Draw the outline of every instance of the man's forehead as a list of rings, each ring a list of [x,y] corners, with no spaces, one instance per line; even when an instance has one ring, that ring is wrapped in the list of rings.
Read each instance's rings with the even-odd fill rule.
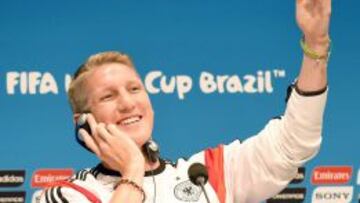
[[[116,75],[129,77],[130,76],[134,76],[138,78],[139,78],[139,75],[133,67],[130,67],[124,64],[118,63],[107,63],[109,64],[104,64],[97,67],[92,70],[93,74],[95,74],[100,73],[101,75],[108,76],[112,76]]]
[[[94,72],[90,73],[87,80],[87,84],[88,88],[95,89],[101,89],[108,88],[121,85],[128,85],[142,83],[140,76],[133,70],[127,71],[122,70],[118,70],[122,68],[110,68],[106,67],[102,69],[104,70],[94,70]],[[129,69],[131,69],[128,67],[124,67]]]

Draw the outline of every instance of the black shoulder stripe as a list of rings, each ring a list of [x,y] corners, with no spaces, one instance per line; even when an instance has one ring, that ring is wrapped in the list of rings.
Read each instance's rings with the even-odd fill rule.
[[[97,170],[97,172],[96,170],[94,175],[97,179],[97,177],[100,173],[101,172]]]
[[[66,198],[62,195],[61,191],[61,187],[57,187],[56,190],[56,192],[62,203],[69,203]]]
[[[91,168],[89,172],[95,176],[95,168]]]
[[[51,203],[50,201],[49,194],[50,196],[49,192],[50,194],[50,189],[47,189],[45,192],[45,197],[46,203]]]
[[[90,173],[86,170],[84,170],[83,173],[83,180],[85,181],[87,177],[89,174]]]
[[[92,168],[88,171],[91,173],[95,172],[94,171],[94,168]]]
[[[84,171],[82,170],[80,171],[79,171],[78,175],[78,179],[83,180],[84,180]]]
[[[95,167],[90,170],[90,172],[96,179],[97,177],[100,172],[99,168],[98,170],[99,165]]]
[[[46,201],[50,203],[69,203],[68,201],[63,195],[61,191],[61,187],[54,187],[49,190],[48,191],[46,194]]]
[[[81,170],[77,172],[73,177],[74,178],[71,178],[72,181],[77,180],[85,181],[87,177],[88,174],[89,176],[90,172],[86,170]]]
[[[90,172],[86,170],[84,172],[84,182],[87,178],[89,174],[90,176]]]
[[[51,188],[50,191],[50,199],[52,203],[57,203],[57,201],[55,197],[55,195],[54,188]]]
[[[75,179],[80,179],[80,175],[82,171],[82,170],[78,172],[75,174]]]

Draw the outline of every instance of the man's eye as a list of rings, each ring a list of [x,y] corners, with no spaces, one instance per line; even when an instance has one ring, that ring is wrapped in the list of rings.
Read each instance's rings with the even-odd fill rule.
[[[141,89],[141,87],[133,86],[135,87],[131,87],[130,90],[130,91],[135,93],[140,91]]]
[[[105,95],[100,98],[101,101],[108,100],[112,98],[112,95],[110,94],[106,95]]]

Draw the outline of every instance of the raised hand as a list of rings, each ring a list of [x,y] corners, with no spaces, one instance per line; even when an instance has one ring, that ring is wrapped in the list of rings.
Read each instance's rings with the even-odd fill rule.
[[[305,42],[311,47],[315,50],[318,49],[318,51],[327,51],[329,40],[329,27],[331,11],[331,0],[296,0],[296,18],[297,22],[305,37]]]

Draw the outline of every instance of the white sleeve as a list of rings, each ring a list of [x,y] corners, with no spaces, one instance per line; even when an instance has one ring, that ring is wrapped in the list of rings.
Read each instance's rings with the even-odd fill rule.
[[[61,187],[53,187],[48,189],[44,190],[40,197],[40,203],[66,203],[64,202],[73,203],[90,203],[90,202],[84,195],[77,191],[71,188]]]
[[[227,189],[227,196],[233,198],[234,202],[256,203],[271,197],[275,195],[279,192],[293,179],[297,172],[297,168],[316,155],[320,147],[323,116],[327,95],[327,91],[319,95],[309,96],[301,96],[295,91],[293,91],[287,105],[287,108],[283,117],[271,120],[259,134],[246,140],[241,145],[238,140],[224,147],[224,162],[225,180]]]

